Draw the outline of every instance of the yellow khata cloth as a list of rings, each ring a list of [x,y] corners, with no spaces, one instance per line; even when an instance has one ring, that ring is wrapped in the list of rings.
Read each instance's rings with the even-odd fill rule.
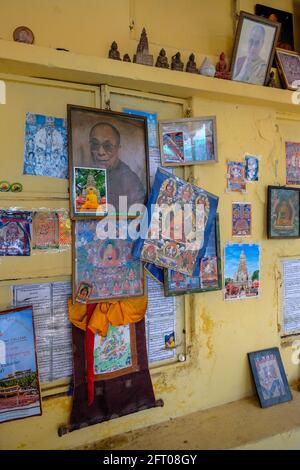
[[[126,299],[118,301],[114,300],[97,303],[88,323],[87,304],[73,304],[71,298],[69,301],[69,319],[73,325],[83,330],[90,329],[94,334],[97,333],[101,336],[106,337],[107,335],[109,323],[114,326],[119,326],[138,322],[144,318],[147,307],[147,296],[142,297]]]

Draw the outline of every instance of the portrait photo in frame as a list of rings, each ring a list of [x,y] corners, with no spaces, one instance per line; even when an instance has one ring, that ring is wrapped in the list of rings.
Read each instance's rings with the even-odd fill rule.
[[[276,62],[283,86],[287,89],[292,90],[297,90],[300,86],[300,55],[299,53],[277,48],[275,58],[276,58]]]
[[[280,353],[278,347],[248,353],[248,357],[251,369],[252,376],[254,381],[261,407],[264,408],[274,405],[292,400],[292,396],[283,365]]]
[[[300,233],[299,217],[300,209],[300,190],[295,188],[274,186],[268,186],[267,220],[267,232],[268,238],[300,238]]]
[[[280,23],[268,20],[262,17],[241,11],[239,17],[232,57],[231,68],[232,80],[251,84],[264,85],[269,81],[269,73],[271,68],[278,39],[281,27]]]
[[[212,227],[204,256],[200,261],[200,271],[199,276],[190,276],[168,269],[164,269],[164,292],[166,296],[181,295],[189,293],[198,293],[218,290],[222,290],[222,277],[220,241],[219,216],[217,213]]]
[[[161,154],[161,162],[163,166],[175,166],[194,165],[206,163],[214,163],[218,161],[217,150],[216,118],[212,116],[210,117],[203,117],[180,119],[175,121],[165,120],[159,121],[159,135]]]
[[[85,216],[74,212],[76,194],[75,187],[76,183],[74,168],[89,168],[93,170],[106,170],[106,185],[107,191],[104,197],[110,214],[114,208],[117,215],[127,215],[129,207],[135,204],[144,204],[147,199],[149,188],[148,153],[147,119],[143,116],[72,105],[68,105],[68,121],[70,196],[71,200],[71,216],[72,220],[84,218]],[[101,210],[98,215],[87,214],[85,217],[94,218],[101,216]],[[124,201],[120,202],[120,197],[127,197],[124,207]],[[86,188],[81,188],[83,192]]]

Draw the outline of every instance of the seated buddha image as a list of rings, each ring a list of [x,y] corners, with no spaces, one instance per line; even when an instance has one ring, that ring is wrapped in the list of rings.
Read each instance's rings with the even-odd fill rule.
[[[164,204],[171,204],[176,193],[176,181],[170,178],[166,180],[165,180],[160,190],[160,194],[157,200],[157,204],[160,206]]]
[[[287,200],[288,199],[282,199],[278,204],[275,209],[274,211],[275,217],[275,224],[274,222],[275,227],[291,227],[293,224],[293,209],[291,205]]]
[[[101,247],[99,255],[102,262],[102,265],[106,267],[115,267],[120,265],[121,264],[120,257],[120,253],[119,249],[115,245],[114,241],[108,240],[110,241],[105,242],[103,246]]]
[[[87,180],[87,184],[85,188],[82,192],[81,196],[77,197],[77,203],[81,203],[80,211],[84,212],[89,211],[95,212],[96,211],[104,212],[102,207],[101,202],[99,191],[96,186],[95,180],[92,174],[89,174]]]

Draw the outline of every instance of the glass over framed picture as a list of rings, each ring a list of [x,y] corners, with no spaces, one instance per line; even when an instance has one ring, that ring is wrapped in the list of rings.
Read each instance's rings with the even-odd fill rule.
[[[213,115],[212,117],[190,118],[182,119],[174,121],[166,120],[159,121],[159,133],[161,153],[161,162],[163,166],[173,166],[192,165],[217,162],[218,158],[217,153],[217,142],[216,119]]]
[[[204,255],[208,242],[212,226],[215,219],[218,203],[218,197],[197,186],[175,176],[164,169],[158,168],[145,214],[141,224],[140,236],[134,241],[133,256],[146,262],[191,276],[198,276],[200,271],[200,260]]]
[[[73,221],[73,302],[84,303],[91,303],[108,299],[115,300],[124,298],[139,297],[144,295],[146,291],[143,266],[140,260],[134,259],[131,252],[133,243],[129,236],[122,236],[121,232],[127,233],[127,221],[125,220],[117,225],[116,232],[112,229],[111,236],[107,237],[107,220],[100,221],[92,219],[90,220]],[[124,223],[121,228],[121,223]]]
[[[281,24],[243,11],[240,11],[239,20],[236,33],[235,43],[232,56],[231,68],[232,80],[253,84],[261,85],[265,85],[269,78],[269,73],[271,68],[278,39],[281,27]]]
[[[169,269],[164,269],[164,291],[166,296],[176,295],[180,295],[188,293],[193,293],[213,291],[222,289],[221,257],[220,246],[219,215],[217,214],[211,230],[209,239],[204,256],[200,261],[200,274],[196,277],[189,276]]]
[[[248,352],[248,357],[254,382],[260,403],[261,407],[264,408],[274,405],[292,400],[292,395],[290,390],[280,354],[279,349],[275,346],[274,348],[266,349],[249,353]]]
[[[283,84],[286,89],[294,90],[298,90],[300,83],[300,55],[299,53],[276,48],[276,62],[281,79]]]
[[[14,420],[34,416],[41,415],[42,411],[39,380],[36,350],[36,344],[33,319],[33,310],[32,306],[21,307],[8,309],[0,312],[0,330],[1,334],[0,347],[0,422]]]
[[[149,187],[148,154],[147,119],[143,116],[72,105],[68,105],[69,166],[71,205],[71,219],[96,218],[107,214],[127,215],[130,208],[133,204],[144,204],[147,198]]]
[[[267,216],[267,232],[268,238],[298,238],[300,235],[299,216],[300,210],[300,190],[295,188],[288,187],[268,186],[268,193]]]

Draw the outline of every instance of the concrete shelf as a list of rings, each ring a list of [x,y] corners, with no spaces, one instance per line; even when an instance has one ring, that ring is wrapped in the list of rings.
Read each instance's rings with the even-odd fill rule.
[[[92,85],[106,84],[146,92],[161,94],[183,98],[191,98],[197,96],[209,99],[234,103],[275,108],[279,112],[300,113],[300,105],[293,104],[291,91],[252,85],[182,72],[178,72],[130,63],[92,56],[81,55],[70,52],[60,51],[53,49],[9,41],[0,40],[0,72],[43,78],[74,82]]]

